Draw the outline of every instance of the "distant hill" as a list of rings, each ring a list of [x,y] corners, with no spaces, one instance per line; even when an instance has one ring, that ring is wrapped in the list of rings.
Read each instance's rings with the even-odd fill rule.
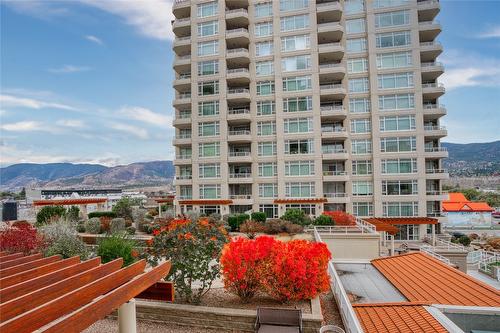
[[[41,187],[73,187],[77,185],[88,187],[111,186],[122,187],[147,185],[154,186],[166,184],[170,182],[174,175],[175,170],[171,161],[154,161],[152,162],[132,163],[132,164],[113,167],[107,167],[102,165],[88,164],[57,163],[41,164],[32,164],[26,163],[13,165],[0,169],[0,187],[4,190],[15,190],[24,187],[34,186]]]
[[[483,143],[458,144],[442,142],[442,145],[448,149],[449,154],[449,158],[444,161],[445,168],[449,169],[451,176],[479,176],[500,175],[500,141],[493,141],[495,142]]]

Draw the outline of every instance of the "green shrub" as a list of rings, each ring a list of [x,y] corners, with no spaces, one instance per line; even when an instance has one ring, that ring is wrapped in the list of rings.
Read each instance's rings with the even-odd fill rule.
[[[75,256],[79,256],[84,261],[88,256],[88,252],[84,243],[78,236],[75,229],[69,223],[62,221],[40,227],[40,231],[44,238],[46,246],[42,252],[46,256],[60,255],[64,258],[69,258]]]
[[[101,231],[101,223],[99,218],[95,217],[93,218],[91,218],[85,222],[85,231],[88,233],[95,234],[99,234]]]
[[[463,245],[465,246],[469,246],[471,242],[471,240],[468,236],[464,235],[459,238],[458,237],[458,242]]]
[[[291,223],[287,221],[284,221],[283,225],[282,223],[282,228],[284,231],[285,232],[289,234],[298,234],[303,232],[304,228],[303,226],[296,224]]]
[[[277,234],[283,232],[285,232],[284,231],[282,227],[282,221],[278,219],[271,219],[267,221],[265,225],[266,227],[266,231],[264,231],[268,234]]]
[[[78,224],[77,227],[77,232],[82,233],[84,233],[86,231],[85,226],[82,222],[81,224]]]
[[[320,226],[325,225],[333,225],[335,224],[333,220],[330,216],[324,215],[322,214],[314,220],[313,224],[316,225]]]
[[[283,220],[288,221],[292,223],[301,225],[305,225],[308,221],[305,214],[302,210],[295,208],[290,209],[286,210],[285,214],[280,218]]]
[[[251,219],[255,221],[263,223],[266,222],[267,217],[265,213],[263,212],[252,212],[251,215]]]
[[[130,226],[126,228],[127,233],[130,235],[134,235],[136,232],[136,228],[132,226]]]
[[[80,210],[78,206],[70,206],[66,211],[66,217],[68,221],[73,222],[78,222],[79,220]]]
[[[250,216],[247,214],[233,214],[235,215],[230,215],[228,218],[228,224],[233,232],[238,231],[239,231],[239,226],[246,221],[250,219]]]
[[[45,206],[37,213],[36,217],[36,221],[35,226],[39,227],[40,226],[51,223],[60,219],[61,217],[65,217],[66,213],[66,209],[62,206]]]
[[[113,233],[121,232],[125,230],[126,226],[125,219],[121,218],[115,218],[111,220],[110,227],[110,232]]]
[[[97,255],[101,257],[102,263],[106,263],[119,258],[123,258],[123,266],[127,266],[133,263],[135,260],[133,253],[133,249],[135,245],[134,241],[130,239],[125,235],[112,234],[99,242],[97,250]]]
[[[118,201],[113,207],[112,210],[115,214],[116,216],[113,217],[120,217],[129,220],[133,220],[133,206],[137,206],[141,205],[141,200],[139,199],[133,199],[128,197],[124,197]]]
[[[115,218],[117,217],[116,213],[115,213],[111,211],[96,211],[89,213],[88,216],[89,219],[94,218],[106,217],[109,218]]]
[[[152,232],[152,225],[149,223],[144,223],[140,225],[141,232],[142,231],[146,233],[149,234],[153,233]]]

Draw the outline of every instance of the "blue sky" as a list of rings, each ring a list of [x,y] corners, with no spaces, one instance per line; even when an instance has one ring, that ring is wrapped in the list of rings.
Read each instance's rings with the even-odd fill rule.
[[[90,0],[56,1],[0,0],[1,37],[0,126],[1,132],[0,149],[2,165],[23,162],[82,162],[112,165],[141,161],[169,159],[173,157],[172,138],[172,64],[171,0]],[[440,101],[447,106],[448,114],[443,121],[449,132],[446,141],[463,143],[500,140],[500,1],[441,1],[442,9],[438,17],[444,29],[439,38],[446,50],[439,60],[445,64],[446,74],[440,78],[447,88],[447,93]]]

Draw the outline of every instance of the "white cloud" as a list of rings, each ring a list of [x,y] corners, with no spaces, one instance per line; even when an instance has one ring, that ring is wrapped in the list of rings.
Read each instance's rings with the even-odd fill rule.
[[[62,127],[75,128],[83,128],[85,127],[85,123],[81,120],[69,119],[61,119],[57,121],[56,120],[56,124]]]
[[[56,68],[52,68],[48,69],[49,72],[57,74],[67,74],[88,71],[92,69],[91,67],[83,66],[67,65],[63,65],[63,66]]]
[[[21,121],[19,122],[3,124],[0,127],[3,130],[8,131],[21,132],[40,131],[44,131],[44,127],[42,123],[41,122],[33,121]]]
[[[51,1],[29,0],[25,1],[13,0],[3,0],[1,4],[6,4],[17,12],[20,13],[33,16],[42,19],[48,19],[54,17],[60,16],[64,16],[68,15],[69,11],[66,7],[62,7],[62,2]]]
[[[121,115],[133,120],[135,120],[154,125],[164,127],[172,127],[172,117],[154,112],[148,109],[142,107],[132,106],[131,107],[125,106],[118,112],[120,116]]]
[[[500,26],[491,26],[490,29],[481,33],[476,37],[480,38],[500,38]]]
[[[87,40],[97,44],[102,45],[104,44],[103,41],[99,38],[93,35],[88,35],[84,36],[85,40],[86,38]]]
[[[130,134],[144,140],[148,140],[149,136],[148,132],[143,128],[141,128],[136,126],[120,123],[113,123],[109,125],[112,129]]]
[[[73,111],[77,110],[74,107],[64,104],[42,101],[42,100],[26,97],[20,97],[12,95],[2,94],[0,97],[0,103],[1,107],[6,108],[14,108],[18,107],[34,109],[52,108]]]

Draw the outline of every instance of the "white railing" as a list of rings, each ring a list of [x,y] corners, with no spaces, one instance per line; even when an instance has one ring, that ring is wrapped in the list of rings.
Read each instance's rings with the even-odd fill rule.
[[[328,127],[321,127],[321,132],[326,133],[324,132],[328,133],[335,132],[335,133],[342,132],[346,132],[346,129],[344,127],[336,126],[330,126]]]
[[[500,262],[500,253],[493,252],[480,249],[481,250],[472,251],[468,253],[467,258],[467,263],[474,266],[478,266],[476,267],[491,274],[492,272],[492,266],[490,266],[491,263]]]
[[[250,173],[230,173],[229,177],[232,178],[250,178],[252,174]]]
[[[250,135],[251,133],[251,131],[249,130],[231,130],[233,131],[229,131],[229,135]]]
[[[437,238],[435,242],[435,244],[434,248],[445,250],[453,250],[464,251],[469,252],[470,248],[466,247],[461,244],[458,244],[454,243],[444,240]]]
[[[423,83],[422,86],[422,88],[442,88],[445,86],[441,83]]]
[[[329,105],[323,104],[324,105],[320,105],[320,110],[323,111],[345,111],[345,110],[343,106],[344,105],[330,104]]]
[[[234,88],[232,89],[228,89],[228,94],[234,94],[245,93],[249,93],[250,91],[249,89],[245,88]]]
[[[367,222],[357,217],[356,218],[356,225],[364,231],[364,232],[369,233],[377,233],[376,228],[373,224]]]
[[[442,130],[446,130],[446,128],[445,126],[433,125],[424,125],[424,130],[427,131],[433,131]]]
[[[347,150],[345,149],[322,149],[322,154],[334,154],[343,153],[347,153]]]
[[[229,54],[241,52],[247,52],[248,54],[249,50],[245,48],[237,48],[235,49],[229,49],[227,50],[227,54]]]
[[[320,85],[320,87],[321,90],[326,89],[336,89],[344,87],[341,85],[343,84],[324,84]]]
[[[426,195],[444,195],[449,193],[447,191],[437,190],[426,190]]]
[[[249,73],[249,70],[246,68],[238,68],[234,69],[231,69],[227,70],[227,74],[242,73]]]
[[[447,150],[447,148],[445,147],[425,147],[425,152],[446,152]]]
[[[347,197],[347,194],[345,193],[340,193],[336,192],[338,193],[324,193],[324,197],[329,198],[342,198]]]
[[[323,175],[326,176],[343,176],[347,175],[347,172],[345,171],[323,171]]]
[[[432,246],[428,245],[424,245],[420,247],[420,251],[425,253],[451,266],[453,265],[449,259],[435,252]]]
[[[448,173],[448,170],[446,169],[426,169],[426,173],[429,174],[435,174]]]
[[[245,114],[249,114],[250,113],[250,109],[246,108],[235,108],[233,109],[229,109],[228,114],[231,115]]]
[[[231,157],[239,157],[250,156],[251,154],[251,152],[233,152],[235,151],[231,152],[230,150],[229,155]]]

